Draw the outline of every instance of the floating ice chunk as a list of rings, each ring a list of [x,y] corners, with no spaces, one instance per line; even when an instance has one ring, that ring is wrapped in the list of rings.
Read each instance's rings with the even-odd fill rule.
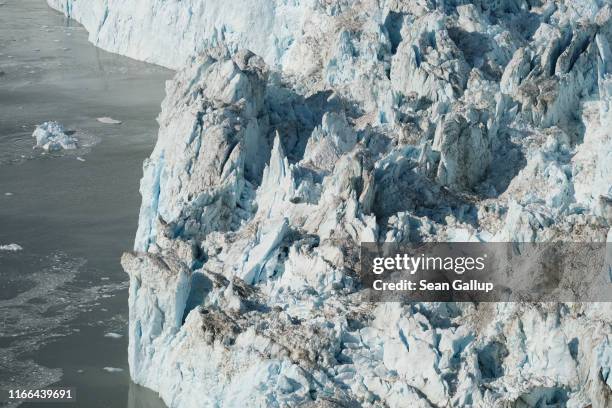
[[[122,121],[114,119],[110,117],[98,117],[97,120],[102,123],[107,124],[121,124],[122,122]]]
[[[32,136],[36,138],[36,147],[39,147],[47,151],[58,151],[64,149],[76,149],[77,147],[76,139],[66,134],[63,126],[57,122],[53,121],[49,121],[37,126]]]
[[[23,249],[20,245],[13,243],[5,245],[0,245],[0,251],[6,251],[15,252],[23,250]]]
[[[6,191],[5,196],[12,196],[15,195],[11,192],[7,192]]]
[[[114,373],[123,372],[123,370],[122,368],[110,367],[105,367],[102,369],[110,373]]]
[[[75,158],[77,159],[75,160],[82,162],[86,162],[86,160],[79,156]]]
[[[118,339],[123,337],[123,335],[117,333],[111,332],[107,333],[103,336],[107,338]]]

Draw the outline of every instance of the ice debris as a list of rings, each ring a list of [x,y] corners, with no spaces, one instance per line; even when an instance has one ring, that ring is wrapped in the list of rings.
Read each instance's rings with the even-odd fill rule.
[[[37,126],[32,135],[36,140],[36,147],[41,148],[48,152],[59,151],[64,149],[68,150],[77,148],[77,139],[67,134],[63,126],[55,121],[49,121]]]
[[[121,124],[122,122],[122,121],[114,119],[110,117],[98,117],[97,120],[98,121],[105,124]]]
[[[0,251],[4,251],[15,252],[23,250],[23,248],[19,245],[15,243],[9,243],[11,244],[1,245],[0,246]]]

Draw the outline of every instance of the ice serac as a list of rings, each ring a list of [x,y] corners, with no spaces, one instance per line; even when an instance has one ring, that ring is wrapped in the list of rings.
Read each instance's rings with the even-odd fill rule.
[[[155,251],[179,237],[181,242],[187,242],[217,230],[226,231],[235,229],[248,210],[249,196],[253,194],[254,183],[258,182],[269,151],[266,135],[261,133],[266,119],[262,114],[266,79],[266,68],[261,59],[246,51],[238,54],[232,59],[224,57],[225,50],[217,50],[221,55],[215,57],[208,55],[197,60],[168,86],[160,118],[160,136],[153,153],[144,166],[144,174],[141,190],[143,201],[135,248],[140,251]]]
[[[85,24],[93,42],[105,49],[179,69],[167,86],[156,147],[145,163],[141,189],[143,199],[134,252],[123,256],[122,263],[130,278],[130,373],[136,382],[156,390],[170,407],[352,406],[375,407],[607,407],[612,405],[612,315],[607,304],[459,303],[362,304],[359,294],[358,254],[359,242],[494,241],[611,241],[612,203],[612,50],[612,7],[603,1],[352,1],[227,1],[49,0],[50,4]]]

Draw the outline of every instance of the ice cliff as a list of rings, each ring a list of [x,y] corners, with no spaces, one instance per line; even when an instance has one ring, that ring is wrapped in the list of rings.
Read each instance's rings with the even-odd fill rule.
[[[560,1],[520,0],[480,1],[288,0],[48,0],[50,5],[83,22],[96,46],[180,70],[167,86],[156,147],[145,163],[140,190],[143,198],[134,253],[126,253],[121,261],[130,278],[130,371],[134,381],[158,391],[169,407],[608,407],[612,406],[612,310],[608,304],[446,303],[363,303],[358,292],[359,242],[472,241],[611,241],[612,203],[612,4],[603,0]]]

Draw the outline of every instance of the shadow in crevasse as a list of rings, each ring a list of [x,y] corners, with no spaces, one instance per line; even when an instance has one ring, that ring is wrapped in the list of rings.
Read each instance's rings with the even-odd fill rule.
[[[405,237],[410,242],[421,242],[423,238],[420,231],[421,222],[418,217],[424,217],[436,223],[443,225],[447,224],[447,217],[451,216],[462,223],[468,224],[476,228],[478,224],[477,208],[472,198],[468,195],[452,191],[416,171],[412,171],[408,165],[401,169],[388,169],[388,173],[380,172],[376,173],[377,187],[372,212],[375,214],[381,225],[387,224],[392,218],[406,212],[410,214],[410,218],[403,221],[410,225],[410,235]]]
[[[473,68],[479,68],[484,73],[498,81],[501,77],[502,71],[497,68],[498,64],[503,63],[499,55],[495,56],[496,53],[490,56],[485,55],[489,52],[497,48],[496,41],[493,37],[481,32],[473,31],[468,31],[460,26],[451,26],[447,28],[449,35],[453,41],[462,52],[467,63]],[[514,27],[512,33],[517,33],[527,41],[531,39],[545,17],[531,12],[520,10],[505,10],[491,13],[490,17],[493,24],[499,24]]]
[[[210,292],[213,287],[213,283],[204,273],[194,272],[191,277],[188,296],[185,307],[185,310],[182,319],[183,324],[189,313],[198,306],[203,304],[206,294]]]
[[[309,96],[304,96],[289,88],[277,85],[269,85],[266,94],[266,103],[269,119],[269,129],[268,136],[271,147],[275,132],[279,132],[284,149],[290,162],[295,163],[302,159],[309,139],[315,127],[321,125],[323,116],[326,112],[338,112],[343,111],[349,116],[351,115],[347,102],[338,97],[334,97],[332,90],[321,91]]]
[[[508,355],[508,350],[504,344],[496,341],[493,341],[477,351],[477,361],[483,380],[492,381],[503,376],[504,374],[504,360]]]
[[[554,8],[548,8],[542,7],[546,2],[543,0],[531,0],[523,4],[516,2],[498,2],[488,1],[478,2],[480,10],[488,19],[489,24],[502,26],[514,33],[521,35],[526,41],[530,41],[533,36],[542,22],[547,22]],[[448,8],[455,7],[460,4],[466,4],[463,2],[458,2],[459,4],[446,3],[447,12],[449,12]],[[539,14],[534,10],[540,10]]]
[[[394,56],[398,47],[402,40],[401,29],[403,25],[404,18],[404,14],[390,11],[386,18],[385,17],[384,27],[387,31],[391,45],[391,52]]]
[[[492,198],[498,197],[506,191],[512,181],[527,164],[527,161],[521,145],[515,139],[526,136],[522,133],[508,128],[500,129],[493,152],[492,163],[489,168],[486,182],[495,189],[487,193]]]
[[[523,408],[546,407],[566,407],[567,403],[569,399],[568,392],[566,389],[559,387],[537,387],[522,395],[510,406],[513,408]]]
[[[481,65],[479,62],[484,54],[488,52],[492,49],[491,39],[489,36],[476,32],[469,32],[460,27],[448,27],[448,33],[452,40],[463,53],[466,61],[472,67],[477,67]]]
[[[509,21],[509,25],[514,28],[512,32],[519,33],[526,41],[530,41],[542,22],[545,22],[549,19],[547,15],[542,15],[529,11],[524,11],[520,12],[509,12],[502,18]]]

